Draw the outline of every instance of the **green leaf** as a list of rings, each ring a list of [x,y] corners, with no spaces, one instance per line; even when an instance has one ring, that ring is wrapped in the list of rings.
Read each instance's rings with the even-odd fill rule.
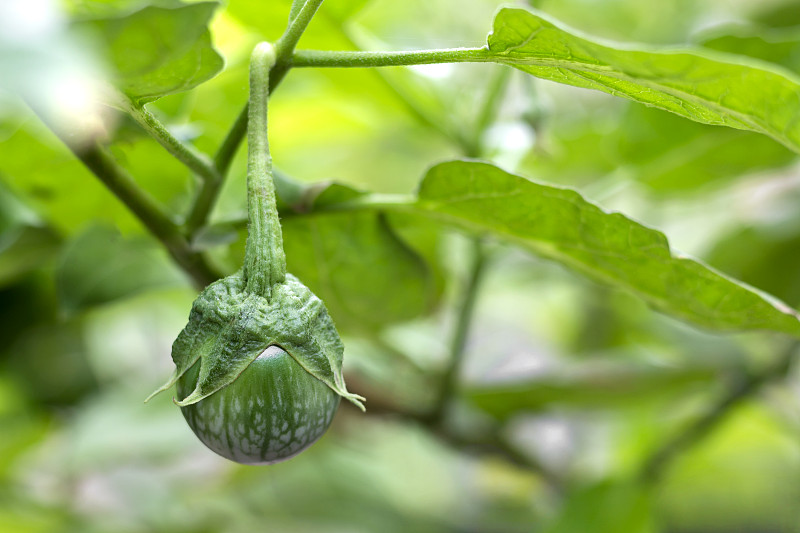
[[[780,65],[796,72],[800,71],[800,32],[795,28],[783,30],[776,30],[768,31],[758,28],[734,27],[714,30],[714,35],[708,35],[700,40],[699,44],[704,47],[722,52],[743,55]]]
[[[44,125],[37,121],[30,121],[8,138],[3,140],[4,149],[11,157],[0,158],[0,188],[6,187],[28,205],[28,210],[36,213],[42,221],[61,233],[70,235],[80,231],[89,221],[109,223],[125,234],[146,232],[140,223],[130,212]],[[123,139],[109,146],[115,159],[135,177],[138,184],[171,211],[184,210],[189,200],[188,190],[192,180],[186,168],[150,139],[137,138]]]
[[[660,192],[679,193],[699,189],[708,184],[720,184],[752,172],[785,166],[796,160],[797,155],[770,138],[750,132],[725,128],[716,128],[683,120],[677,116],[654,109],[635,106],[630,109],[617,132],[611,134],[611,142],[617,141],[621,147],[619,158],[619,165],[629,165],[636,173],[635,179]]]
[[[800,516],[794,502],[800,501],[800,465],[797,460],[796,434],[785,422],[786,418],[776,415],[784,401],[791,403],[790,396],[768,402],[753,401],[731,408],[726,416],[705,439],[697,442],[675,461],[660,483],[658,491],[659,511],[665,516],[671,516],[671,531],[741,531],[744,523],[749,531],[791,531]]]
[[[73,313],[135,294],[145,290],[159,287],[182,286],[186,284],[185,278],[167,258],[165,253],[147,241],[122,239],[114,230],[100,226],[93,226],[78,236],[66,249],[61,263],[56,272],[56,285],[61,306],[66,312]]]
[[[617,407],[638,404],[648,398],[661,397],[677,392],[685,391],[688,386],[711,383],[715,375],[711,368],[671,368],[625,364],[621,365],[598,364],[593,362],[583,364],[578,368],[550,373],[524,381],[470,387],[464,393],[472,404],[500,419],[515,415],[522,411],[534,411],[553,406],[566,406],[592,409]]]
[[[31,271],[41,267],[55,257],[60,247],[60,238],[49,228],[24,225],[0,234],[0,288],[8,285]]]
[[[0,289],[4,288],[31,272],[49,263],[56,255],[60,248],[61,240],[53,229],[41,223],[33,212],[26,206],[0,181]]]
[[[214,2],[201,2],[172,9],[150,6],[123,17],[98,19],[77,23],[76,30],[86,31],[99,40],[111,68],[114,85],[137,104],[141,105],[166,95],[189,90],[217,74],[224,66],[223,59],[212,46],[208,23],[218,4]]]
[[[718,240],[708,254],[709,263],[745,282],[759,287],[795,306],[800,304],[800,278],[797,274],[800,270],[800,256],[797,252],[800,247],[800,221],[782,218],[774,224],[755,226],[741,226],[733,229]]]
[[[654,522],[653,497],[650,488],[625,480],[612,480],[595,485],[581,488],[571,492],[564,506],[551,525],[543,530],[546,533],[578,533],[590,531],[594,533],[617,533],[623,531],[629,533],[654,533],[658,531]]]
[[[792,0],[784,0],[774,5],[768,3],[763,6],[761,11],[755,18],[755,22],[768,26],[782,28],[800,25],[800,10],[797,9],[797,4]]]
[[[439,294],[435,277],[425,261],[400,238],[382,213],[320,211],[302,216],[288,216],[282,220],[285,248],[289,270],[323,300],[337,324],[342,330],[362,331],[390,323],[410,319],[429,311]],[[333,184],[321,193],[314,202],[314,208],[328,207],[360,197],[364,194],[343,185]]]
[[[634,293],[659,310],[700,326],[722,330],[770,330],[800,336],[800,323],[797,312],[769,296],[735,281],[696,261],[672,252],[665,236],[618,213],[609,213],[587,201],[576,191],[534,183],[485,163],[466,161],[455,161],[434,166],[422,182],[416,207],[442,220],[476,233],[486,233],[525,247],[542,256],[553,259],[611,285]]]
[[[124,232],[143,231],[140,224],[130,213],[91,173],[87,168],[70,153],[58,139],[41,124],[33,121],[3,141],[4,152],[12,156],[0,158],[0,177],[12,192],[22,199],[49,225],[61,233],[70,234],[75,232],[89,220],[100,221],[112,224]],[[163,179],[163,175],[152,177]]]
[[[319,10],[308,30],[303,35],[302,39],[303,47],[319,49],[338,49],[347,45],[347,39],[343,36],[341,24],[364,8],[370,0],[340,0],[336,2],[326,3],[324,8]],[[273,0],[269,2],[229,2],[226,8],[226,14],[233,16],[245,25],[258,31],[260,35],[269,40],[276,40],[284,30],[291,13],[295,10],[300,11],[292,0]],[[306,2],[299,2],[300,7]]]
[[[537,77],[579,87],[595,89],[669,111],[698,122],[754,131],[770,136],[794,150],[800,152],[800,83],[791,73],[779,69],[769,70],[767,64],[738,62],[735,57],[698,51],[635,50],[616,45],[600,44],[561,27],[541,16],[522,9],[504,8],[495,17],[494,30],[488,39],[489,57],[492,61],[508,64]]]
[[[671,113],[626,102],[621,113],[614,108],[575,117],[552,117],[548,120],[547,149],[531,152],[530,168],[536,168],[536,175],[546,181],[573,186],[588,184],[617,171],[662,194],[682,195],[707,191],[710,186],[723,186],[740,177],[762,170],[783,167],[797,160],[797,154],[769,137],[746,131],[711,126],[689,121]]]
[[[39,324],[26,324],[4,358],[9,367],[22,378],[30,394],[38,401],[49,404],[74,404],[96,390],[97,382],[88,359],[88,349],[81,320],[55,321],[42,320]]]

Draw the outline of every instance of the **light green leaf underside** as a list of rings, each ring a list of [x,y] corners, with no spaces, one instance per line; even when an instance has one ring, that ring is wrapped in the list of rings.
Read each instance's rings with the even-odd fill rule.
[[[79,23],[77,28],[89,31],[104,47],[103,51],[112,70],[111,75],[113,84],[136,103],[140,105],[166,95],[188,90],[216,75],[223,67],[224,61],[213,47],[207,26],[214,10],[219,5],[215,2],[201,2],[172,9],[150,6],[123,17],[100,19]]]
[[[768,135],[795,151],[800,153],[800,82],[792,73],[742,58],[743,63],[737,63],[735,56],[719,55],[697,51],[657,51],[635,50],[595,42],[560,27],[543,17],[523,9],[508,8],[500,10],[495,19],[493,32],[488,39],[489,57],[492,61],[507,64],[541,78],[574,86],[598,90],[669,111],[698,122],[754,131]]]
[[[796,311],[767,295],[726,277],[697,261],[672,253],[665,236],[618,213],[609,213],[587,201],[576,191],[534,183],[485,163],[466,161],[454,161],[434,166],[422,182],[418,200],[414,207],[442,220],[472,232],[489,234],[527,248],[544,257],[553,259],[599,280],[637,295],[661,311],[700,326],[721,330],[770,330],[800,336],[800,324]]]

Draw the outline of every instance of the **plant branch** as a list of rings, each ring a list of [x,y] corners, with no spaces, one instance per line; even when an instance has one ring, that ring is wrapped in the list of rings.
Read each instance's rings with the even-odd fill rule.
[[[428,413],[416,411],[398,405],[382,396],[379,390],[365,391],[370,397],[370,407],[366,412],[367,416],[388,417],[395,417],[404,421],[419,424],[442,443],[457,451],[473,455],[483,455],[490,454],[499,456],[515,465],[540,475],[554,492],[561,492],[563,483],[557,475],[534,457],[522,451],[501,434],[501,428],[496,425],[481,428],[480,432],[467,434],[431,419]],[[354,376],[347,376],[347,382],[354,384],[354,389],[361,389]],[[346,408],[355,410],[356,406],[345,404]]]
[[[305,0],[293,0],[290,10],[289,19],[290,23],[296,18],[302,8],[305,4]]]
[[[185,144],[173,136],[157,118],[143,107],[131,104],[128,111],[132,118],[142,127],[173,156],[206,182],[219,180],[219,174],[214,166],[207,156],[190,145]]]
[[[375,70],[374,72],[377,77],[384,85],[410,113],[420,124],[431,129],[450,141],[462,147],[464,143],[459,131],[452,131],[449,127],[427,113],[407,93],[402,90],[387,77],[385,73],[380,70]],[[333,25],[339,29],[341,35],[349,45],[356,49],[360,48],[350,35],[343,29],[341,21],[330,16],[329,12],[322,12]]]
[[[213,162],[218,178],[214,180],[206,180],[202,183],[188,214],[186,218],[185,229],[191,235],[206,224],[218,196],[223,183],[235,155],[246,133],[249,111],[249,107],[246,103],[216,153]]]
[[[206,224],[225,177],[228,172],[233,159],[247,132],[249,105],[245,104],[230,129],[214,157],[214,166],[219,177],[216,181],[205,181],[187,218],[186,228],[192,232]],[[307,0],[298,10],[298,1],[292,3],[292,10],[288,27],[275,46],[276,60],[269,73],[269,95],[277,87],[291,67],[291,58],[297,43],[322,2],[322,0]]]
[[[69,133],[64,131],[54,123],[46,119],[44,115],[37,113],[42,120],[84,165],[121,201],[162,244],[175,261],[191,278],[196,287],[202,288],[220,277],[207,262],[202,255],[192,250],[177,226],[170,218],[157,201],[140,188],[133,178],[95,141],[77,145]]]
[[[484,150],[482,139],[486,130],[496,118],[499,109],[512,71],[510,68],[501,68],[496,76],[490,81],[483,104],[477,115],[470,144],[467,148],[471,148],[474,152],[465,154],[471,157],[479,157]]]
[[[443,418],[447,407],[453,395],[462,365],[464,351],[472,319],[476,299],[485,264],[485,255],[482,243],[476,237],[472,242],[472,254],[469,274],[463,291],[451,344],[448,365],[441,379],[439,392],[430,416],[432,423],[439,423]]]
[[[427,127],[436,132],[453,143],[459,146],[463,145],[460,134],[456,131],[450,131],[452,129],[427,113],[408,95],[389,80],[384,73],[378,70],[374,72],[384,83],[387,88],[423,126]]]
[[[249,105],[245,104],[227,134],[214,157],[214,163],[219,179],[215,181],[207,181],[203,183],[187,218],[186,228],[191,234],[206,224],[209,216],[234,157],[247,132]],[[269,93],[271,94],[287,73],[288,69],[277,70],[274,66],[269,75]]]
[[[441,63],[478,62],[493,62],[486,47],[480,48],[463,48],[405,51],[333,51],[299,50],[294,53],[291,62],[291,67],[312,67],[355,68],[401,66]]]
[[[704,439],[741,403],[759,392],[763,386],[787,374],[799,342],[792,342],[788,349],[782,354],[773,366],[759,374],[741,377],[707,412],[677,435],[659,447],[644,464],[639,477],[642,482],[651,483],[658,481],[663,475],[669,465],[683,452]]]
[[[192,235],[205,224],[223,182],[223,177],[226,172],[238,145],[228,146],[224,143],[213,162],[209,160],[206,155],[199,152],[191,146],[183,143],[170,134],[161,122],[143,107],[131,105],[128,110],[130,115],[173,156],[202,178],[200,187],[184,223],[184,229],[188,235]],[[246,120],[241,127],[246,128]],[[220,168],[220,159],[224,166]],[[229,155],[226,150],[233,150]]]
[[[287,29],[275,45],[276,55],[276,64],[288,61],[291,57],[297,44],[322,3],[323,0],[306,0],[293,19],[290,12],[290,21]],[[292,11],[296,11],[296,5],[292,5]]]
[[[225,176],[228,172],[233,159],[246,133],[249,109],[248,103],[243,108],[239,113],[228,133],[214,156],[214,165],[221,176]]]

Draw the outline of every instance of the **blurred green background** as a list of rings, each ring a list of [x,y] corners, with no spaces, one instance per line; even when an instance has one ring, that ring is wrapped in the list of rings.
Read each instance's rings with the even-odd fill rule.
[[[148,4],[132,0],[6,0],[0,7],[0,344],[0,532],[168,532],[523,532],[800,533],[800,371],[796,365],[760,381],[786,351],[785,340],[769,334],[713,335],[655,313],[631,296],[608,289],[512,247],[491,242],[454,403],[442,425],[424,418],[443,368],[470,256],[469,238],[397,216],[286,217],[284,231],[290,268],[323,296],[346,342],[345,369],[350,389],[369,398],[366,416],[343,406],[327,435],[311,449],[289,462],[267,467],[242,467],[215,456],[197,441],[166,394],[144,406],[142,400],[171,372],[170,346],[185,322],[197,290],[135,218],[72,156],[15,94],[57,94],[77,113],[89,105],[67,82],[104,69],[102,49],[71,31],[71,20],[119,16]],[[702,125],[609,96],[545,82],[490,64],[376,70],[294,69],[275,93],[270,108],[270,139],[275,166],[301,183],[337,182],[380,193],[410,193],[431,164],[466,154],[455,138],[474,135],[482,157],[521,175],[579,189],[590,199],[666,232],[673,246],[796,307],[800,304],[800,170],[795,154],[765,136]],[[791,1],[683,0],[545,0],[529,3],[585,33],[612,40],[678,47],[703,46],[800,70],[800,4]],[[327,0],[303,37],[300,49],[403,49],[482,46],[499,3],[487,0]],[[215,11],[211,35],[227,66],[219,75],[189,92],[168,96],[148,106],[177,137],[213,154],[247,98],[247,57],[256,41],[279,38],[288,17],[290,1],[232,0]],[[171,212],[185,212],[196,188],[192,175],[122,113],[103,109],[101,124],[114,157]],[[243,235],[219,228],[245,214],[245,157],[240,149],[212,218],[219,225],[197,242],[228,272],[241,261]],[[508,87],[495,116],[483,131],[475,131],[475,110],[501,76]],[[314,254],[337,254],[342,275],[328,288]]]

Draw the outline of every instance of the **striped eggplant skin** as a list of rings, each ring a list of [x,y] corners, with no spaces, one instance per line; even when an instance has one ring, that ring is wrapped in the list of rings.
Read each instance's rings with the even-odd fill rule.
[[[283,349],[273,344],[260,355],[230,384],[196,403],[181,408],[186,421],[196,435],[209,449],[228,459],[242,464],[257,465],[271,464],[291,458],[309,447],[323,435],[331,423],[340,401],[340,396],[327,385],[306,371]],[[200,364],[196,363],[177,382],[178,397],[184,397],[194,389],[198,379]]]

